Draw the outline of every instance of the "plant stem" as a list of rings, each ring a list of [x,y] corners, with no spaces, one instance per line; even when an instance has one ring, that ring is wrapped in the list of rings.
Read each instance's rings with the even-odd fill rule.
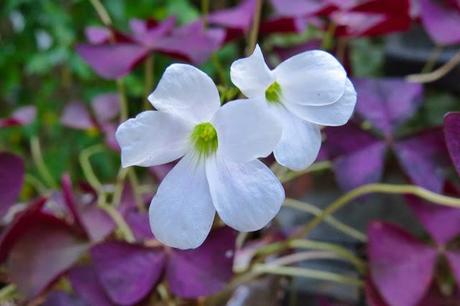
[[[100,207],[108,213],[113,220],[117,226],[117,228],[120,232],[122,235],[124,240],[131,243],[135,242],[135,238],[129,226],[126,222],[123,217],[118,210],[111,205],[105,203],[98,206]]]
[[[421,73],[426,73],[430,72],[433,68],[437,60],[441,54],[443,50],[443,47],[438,45],[437,44],[431,53],[427,61],[422,69]]]
[[[97,144],[87,148],[81,151],[79,158],[80,164],[84,175],[86,179],[93,189],[95,189],[98,193],[102,193],[103,189],[102,185],[96,175],[91,165],[90,158],[95,154],[104,151],[105,147],[101,144]]]
[[[136,204],[136,205],[141,212],[145,212],[146,210],[142,197],[142,193],[139,189],[139,184],[137,176],[134,168],[130,168],[128,171],[128,177],[131,185],[135,200]]]
[[[112,22],[110,16],[107,11],[103,5],[100,1],[101,0],[90,0],[90,1],[97,13],[102,22],[105,26],[111,26],[112,24]]]
[[[329,50],[332,49],[333,39],[335,34],[336,28],[336,23],[332,21],[330,21],[326,32],[324,33],[323,38],[321,45],[321,48],[325,50]]]
[[[336,200],[326,207],[321,214],[308,223],[306,225],[303,229],[294,235],[293,237],[305,237],[318,225],[326,218],[353,200],[363,195],[371,193],[398,194],[412,194],[433,203],[451,207],[460,208],[460,198],[454,198],[435,193],[421,187],[413,185],[402,185],[380,184],[372,184],[364,185],[352,190]]]
[[[39,194],[45,194],[47,189],[45,185],[38,179],[32,175],[27,173],[26,173],[24,177],[26,183],[27,183],[33,187]]]
[[[287,174],[281,177],[280,176],[280,181],[283,183],[290,181],[303,175],[308,173],[321,171],[332,168],[332,164],[331,162],[326,160],[327,161],[323,161],[317,162],[311,165],[311,166],[304,170],[295,172],[293,171],[288,172]]]
[[[209,8],[209,0],[201,0],[201,11],[204,24],[205,28],[209,27],[208,26],[208,22]]]
[[[144,98],[145,96],[144,103],[144,110],[148,110],[152,107],[151,106],[148,100],[148,96],[153,86],[154,78],[153,79],[154,63],[154,57],[155,56],[152,55],[148,56],[145,62],[145,68],[144,75],[145,79],[144,88]]]
[[[32,137],[30,144],[31,148],[31,150],[32,158],[42,179],[45,181],[48,186],[48,187],[55,188],[58,186],[51,174],[44,161],[39,140],[36,136]]]
[[[360,280],[352,277],[345,276],[331,272],[324,271],[320,271],[312,269],[296,267],[278,266],[272,266],[268,264],[256,264],[253,269],[255,272],[287,276],[302,277],[330,281],[342,284],[361,287],[364,283]]]
[[[123,82],[121,79],[117,79],[116,81],[118,94],[119,94],[120,108],[120,122],[123,122],[127,120],[128,116],[128,105],[126,96]]]
[[[442,66],[435,70],[431,72],[427,73],[408,75],[405,79],[410,82],[421,83],[428,83],[436,81],[440,79],[446,75],[452,70],[459,64],[460,64],[460,51],[458,51],[449,61]]]
[[[252,26],[249,34],[247,47],[246,51],[246,55],[248,56],[253,53],[254,50],[256,46],[259,32],[260,22],[262,10],[263,0],[256,0],[256,5],[254,17],[253,16]]]
[[[332,216],[327,216],[324,221],[339,231],[361,242],[367,242],[367,236],[363,233],[359,231],[354,228],[347,225]],[[295,209],[318,216],[322,214],[323,211],[319,208],[311,204],[290,198],[286,198],[283,206],[286,207]]]

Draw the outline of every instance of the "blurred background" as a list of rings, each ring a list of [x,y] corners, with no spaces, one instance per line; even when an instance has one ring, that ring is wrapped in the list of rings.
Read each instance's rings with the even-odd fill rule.
[[[306,305],[436,306],[460,305],[460,210],[458,169],[460,165],[460,68],[460,0],[163,0],[65,0],[1,0],[0,11],[0,305],[96,306],[117,305]],[[193,251],[180,251],[164,247],[151,235],[146,210],[157,187],[173,165],[120,170],[119,148],[113,136],[119,123],[151,107],[145,98],[155,87],[166,67],[175,62],[191,63],[209,74],[218,86],[223,103],[241,96],[230,80],[229,69],[232,62],[251,53],[256,43],[260,45],[271,69],[293,55],[318,48],[333,53],[345,67],[357,91],[358,101],[353,118],[346,126],[323,129],[323,145],[317,162],[304,172],[292,172],[276,164],[270,156],[265,161],[284,183],[288,199],[275,221],[263,231],[247,234],[237,233],[217,222],[205,245]]]

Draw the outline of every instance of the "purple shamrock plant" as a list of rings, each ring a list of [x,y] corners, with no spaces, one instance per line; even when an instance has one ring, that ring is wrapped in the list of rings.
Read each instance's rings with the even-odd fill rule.
[[[101,132],[104,136],[106,142],[109,147],[115,150],[119,150],[118,144],[116,142],[115,137],[116,123],[114,120],[119,116],[120,107],[119,96],[115,93],[107,93],[96,96],[91,102],[91,113],[82,101],[73,101],[67,104],[60,119],[62,125],[70,128],[82,130],[93,130]]]
[[[327,129],[327,139],[328,151],[333,161],[334,170],[338,184],[345,190],[350,190],[364,184],[379,182],[382,179],[386,152],[390,150],[395,154],[401,167],[410,179],[416,184],[427,189],[437,192],[441,191],[445,181],[445,175],[443,171],[446,161],[445,157],[447,153],[442,133],[442,129],[436,128],[425,130],[413,135],[402,137],[397,133],[397,129],[415,113],[422,101],[422,87],[418,84],[408,83],[400,79],[358,79],[354,81],[358,95],[357,115],[370,123],[377,132],[378,136],[360,128],[355,124],[351,123],[344,127]]]
[[[413,211],[432,239],[431,243],[427,243],[420,240],[396,225],[380,222],[371,223],[368,230],[369,241],[368,246],[368,251],[370,270],[370,281],[369,286],[375,288],[383,303],[372,303],[376,305],[398,306],[435,305],[421,302],[432,297],[433,282],[437,273],[437,267],[440,256],[447,259],[448,265],[459,289],[460,289],[460,251],[455,242],[460,233],[460,209],[439,206],[413,197],[407,197],[408,201]],[[454,190],[456,197],[460,194]],[[445,192],[453,192],[448,188]]]
[[[26,125],[31,123],[35,120],[36,116],[36,107],[34,106],[25,106],[19,108],[11,114],[11,116],[7,118],[0,119],[0,128],[4,127],[17,126]]]
[[[153,20],[141,20],[135,19],[130,21],[131,33],[127,34],[121,33],[115,30],[101,27],[97,28],[93,27],[87,29],[86,33],[89,43],[77,45],[76,51],[100,76],[109,79],[115,79],[125,76],[152,53],[157,52],[196,64],[202,63],[215,51],[220,47],[224,37],[224,31],[219,29],[206,29],[202,21],[194,22],[175,29],[175,18],[171,17],[161,22],[157,22]],[[182,48],[185,44],[189,48]]]
[[[458,1],[442,0],[418,0],[419,4],[419,13],[422,24],[433,41],[438,45],[444,46],[456,44],[460,42],[460,31],[456,30],[460,28],[460,6]]]
[[[13,154],[4,152],[0,152],[0,221],[7,213],[10,207],[14,204],[17,199],[22,188],[25,172],[24,162],[20,157]]]

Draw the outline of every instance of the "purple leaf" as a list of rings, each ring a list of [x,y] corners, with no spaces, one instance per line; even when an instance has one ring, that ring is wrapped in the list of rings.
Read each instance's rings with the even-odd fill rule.
[[[423,24],[426,30],[434,42],[440,45],[448,45],[455,44],[460,42],[460,9],[454,5],[450,4],[446,1],[424,0],[419,0],[420,4],[420,16]]]
[[[333,159],[334,170],[337,181],[341,188],[345,190],[350,190],[364,184],[378,182],[382,178],[385,154],[387,148],[386,144],[363,131],[353,124],[349,124],[342,127],[328,128],[326,132],[327,136],[326,146],[329,157]]]
[[[0,240],[0,263],[2,263],[7,257],[11,249],[19,238],[25,233],[28,229],[29,224],[32,223],[36,216],[44,206],[47,200],[46,198],[42,197],[32,203],[28,205],[27,209],[19,213],[15,217],[2,233]]]
[[[5,127],[25,125],[32,123],[35,120],[36,116],[36,107],[34,106],[26,106],[24,107],[19,108],[14,112],[13,112],[9,118],[1,119],[0,120],[0,127]]]
[[[61,180],[61,184],[64,200],[64,202],[71,214],[75,223],[80,229],[84,229],[83,223],[80,216],[77,205],[75,201],[75,197],[73,193],[72,184],[70,176],[68,174],[64,174]]]
[[[116,44],[105,44],[101,45],[81,44],[77,46],[76,51],[101,77],[108,79],[116,79],[125,76],[134,69],[136,65],[140,63],[149,53],[148,49],[145,47],[127,43],[118,43]]]
[[[460,209],[441,206],[432,203],[426,202],[414,196],[407,196],[406,198],[417,217],[436,242],[441,246],[446,244],[460,233]]]
[[[368,247],[368,253],[370,265],[370,272],[371,278],[376,287],[386,302],[391,306],[415,306],[423,298],[429,287],[433,277],[433,273],[436,257],[436,251],[425,245],[397,226],[380,222],[374,222],[369,226],[368,233],[369,240]]]
[[[447,251],[446,253],[449,264],[454,277],[456,281],[457,286],[460,290],[460,254],[457,249],[457,251]]]
[[[277,14],[281,16],[290,16],[288,17],[297,16],[301,16],[316,15],[320,14],[324,12],[328,9],[330,5],[326,1],[308,0],[292,0],[288,1],[282,0],[270,0]]]
[[[169,33],[173,29],[176,22],[176,17],[172,16],[159,23],[153,20],[148,20],[132,19],[130,22],[130,26],[134,36],[135,40],[139,43],[149,48],[154,48],[159,39],[163,37]]]
[[[216,11],[208,16],[208,22],[213,25],[217,25],[232,30],[227,32],[225,41],[231,40],[247,32],[251,25],[255,10],[256,6],[256,0],[244,0],[237,6],[233,8]]]
[[[202,21],[196,21],[175,30],[167,37],[160,40],[156,46],[155,49],[168,55],[189,61],[195,64],[200,64],[207,60],[213,52],[217,51],[223,42],[225,33],[222,29],[205,29],[204,25]],[[187,45],[187,49],[183,47]]]
[[[81,102],[77,101],[73,101],[66,105],[66,106],[60,120],[63,125],[67,127],[78,129],[84,129],[82,130],[94,128],[94,124],[90,114],[87,109],[86,105]]]
[[[85,301],[90,305],[95,306],[112,306],[114,305],[109,299],[106,294],[97,277],[97,275],[92,266],[78,266],[71,269],[68,274],[73,290],[77,293],[79,297]]]
[[[63,273],[72,266],[87,249],[89,245],[83,240],[77,236],[67,224],[56,217],[39,212],[38,211],[30,221],[25,232],[16,240],[9,253],[6,265],[8,274],[12,282],[15,283],[19,291],[28,299],[36,297]]]
[[[357,111],[361,116],[372,123],[375,127],[383,132],[387,136],[391,136],[397,127],[413,115],[421,103],[422,91],[422,86],[419,84],[405,82],[403,79],[357,79],[353,81],[356,89],[358,98]]]
[[[120,101],[118,93],[108,93],[106,94],[102,94],[95,97],[91,103],[92,108],[97,119],[98,123],[101,123],[109,121],[117,117],[119,113],[120,109]]]
[[[365,184],[378,182],[381,180],[383,173],[384,159],[387,148],[385,143],[380,141],[376,141],[372,144],[352,153],[336,158],[333,163],[337,181],[341,189],[348,191]]]
[[[21,191],[23,183],[24,177],[24,165],[23,161],[20,157],[13,154],[8,153],[4,152],[0,152],[0,221],[7,212],[8,212],[9,208],[14,204]]]
[[[212,232],[203,245],[196,249],[183,251],[179,250],[174,250],[171,254],[170,259],[168,263],[166,275],[171,290],[176,296],[187,298],[192,298],[214,294],[223,288],[232,276],[232,267],[236,234],[232,229],[225,227],[216,230]]]
[[[98,44],[107,43],[111,40],[112,36],[112,33],[110,29],[105,27],[95,26],[90,26],[85,28],[85,35],[88,41],[92,44]]]
[[[276,17],[272,18],[269,18],[263,21],[260,26],[260,34],[281,33],[302,33],[305,31],[309,24],[316,26],[314,27],[322,28],[323,24],[322,20],[316,17]]]
[[[90,304],[87,304],[78,297],[67,293],[62,291],[52,291],[47,297],[45,302],[40,305],[47,306],[90,306]],[[95,305],[93,306],[97,306],[99,305]]]
[[[143,213],[135,211],[128,211],[124,216],[125,220],[130,227],[136,239],[136,240],[140,241],[154,239],[154,237],[150,228],[149,218],[147,213]]]
[[[447,166],[446,163],[447,150],[444,141],[443,133],[441,129],[428,130],[404,140],[397,141],[394,147],[395,152],[401,166],[405,172],[415,184],[435,192],[441,192],[445,181],[444,168]]]
[[[452,160],[456,169],[458,174],[460,175],[460,112],[455,113],[449,113],[445,116],[444,121],[444,134],[449,153]]]
[[[122,242],[114,242],[107,242],[94,246],[91,250],[91,254],[95,268],[102,286],[105,290],[112,301],[117,304],[126,305],[132,305],[142,300],[159,281],[165,264],[165,255],[162,251]]]
[[[103,210],[96,206],[91,204],[80,208],[80,214],[83,225],[85,229],[91,240],[91,241],[96,242],[103,240],[111,234],[115,228],[115,224],[110,216]]]

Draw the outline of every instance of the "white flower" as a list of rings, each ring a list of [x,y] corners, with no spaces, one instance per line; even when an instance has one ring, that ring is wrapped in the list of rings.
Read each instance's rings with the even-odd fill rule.
[[[284,200],[284,190],[275,175],[257,158],[269,155],[281,137],[281,127],[265,108],[251,100],[238,100],[230,102],[221,107],[217,88],[211,79],[204,73],[190,65],[174,64],[167,68],[155,91],[149,96],[149,100],[158,111],[146,111],[120,125],[116,133],[117,140],[122,150],[122,167],[134,165],[145,166],[154,166],[182,158],[161,183],[150,205],[149,214],[152,231],[157,239],[170,246],[183,249],[195,248],[202,244],[211,229],[216,211],[226,224],[240,231],[254,231],[262,228],[277,214]]]
[[[231,67],[231,80],[247,97],[265,101],[265,105],[279,120],[283,128],[282,136],[273,153],[278,163],[293,170],[301,170],[312,164],[318,155],[321,143],[320,125],[331,126],[336,126],[345,124],[351,116],[356,102],[356,93],[343,67],[333,56],[326,52],[317,50],[304,52],[288,59],[277,66],[274,70],[269,70],[258,45],[251,56],[235,61]]]

